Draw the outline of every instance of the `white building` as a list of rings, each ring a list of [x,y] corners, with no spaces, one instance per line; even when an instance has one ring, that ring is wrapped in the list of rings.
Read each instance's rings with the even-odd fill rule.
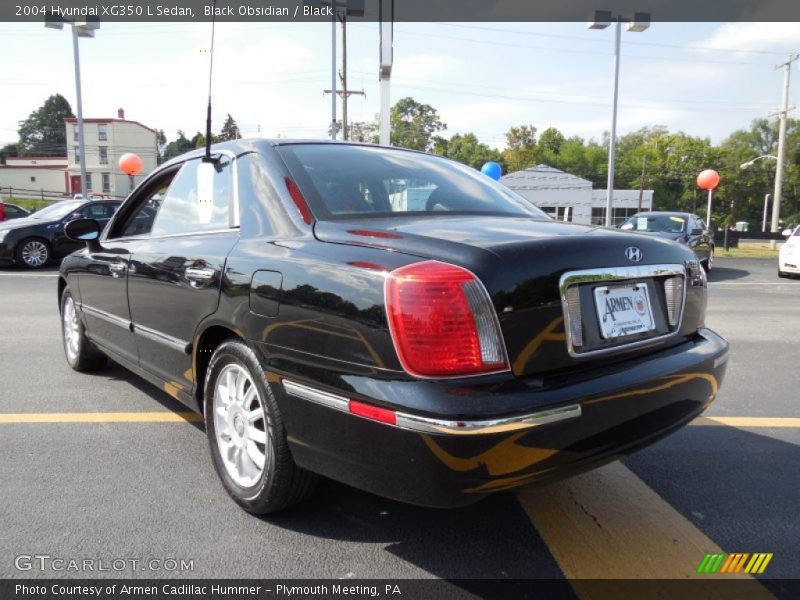
[[[557,219],[578,223],[604,225],[605,219],[607,194],[605,189],[593,189],[590,181],[546,165],[539,165],[524,170],[510,173],[500,178],[500,182],[524,197],[538,207]],[[619,225],[629,216],[639,211],[639,190],[614,190],[612,202],[614,225]],[[642,191],[641,211],[650,210],[652,206],[653,190]]]
[[[32,197],[49,191],[63,192],[67,185],[67,177],[66,173],[67,157],[6,157],[6,165],[0,165],[0,187],[5,195],[24,197],[27,196]]]
[[[124,119],[124,109],[118,109],[118,118],[84,118],[84,127],[88,193],[107,196],[125,197],[138,182],[154,170],[157,164],[157,135],[156,131],[137,122]],[[10,187],[15,197],[34,197],[41,195],[52,198],[61,195],[70,196],[81,192],[78,129],[75,118],[66,118],[65,122],[67,145],[67,157],[7,157],[5,165],[0,165],[0,187],[6,193]],[[135,153],[142,159],[142,169],[135,177],[131,177],[121,171],[118,165],[120,157],[126,153]]]
[[[136,121],[125,120],[123,109],[118,109],[118,118],[84,118],[84,126],[86,161],[87,185],[91,193],[122,197],[126,196],[136,184],[157,166],[157,135],[156,131]],[[77,121],[74,117],[65,119],[68,146],[68,184],[67,193],[72,194],[80,193],[80,159]],[[142,168],[139,174],[134,177],[130,177],[121,171],[118,166],[119,158],[126,153],[135,153],[142,159]]]

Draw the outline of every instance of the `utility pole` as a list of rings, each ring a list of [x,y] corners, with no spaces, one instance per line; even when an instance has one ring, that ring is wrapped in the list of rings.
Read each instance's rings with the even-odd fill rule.
[[[327,89],[323,90],[323,94],[337,94],[343,101],[343,139],[348,140],[349,138],[347,120],[347,98],[352,95],[357,95],[366,97],[366,93],[362,90],[348,90],[346,86],[346,76],[340,76],[343,84],[341,89],[335,90]]]
[[[788,107],[791,66],[794,61],[800,58],[800,54],[790,53],[786,62],[775,67],[775,69],[785,68],[784,84],[782,102],[782,107],[778,114],[779,118],[779,135],[777,157],[777,164],[774,187],[771,227],[771,232],[777,232],[779,229],[780,207],[782,196],[782,192],[784,169],[785,145],[787,113],[795,107]],[[770,245],[774,247],[776,241],[772,240]]]
[[[391,144],[390,96],[390,84],[393,59],[393,32],[394,10],[394,0],[379,0],[379,24],[380,46],[379,53],[380,63],[379,67],[380,101],[379,144],[387,146]]]
[[[342,25],[342,72],[340,76],[344,92],[342,106],[343,104],[343,138],[345,141],[349,139],[348,132],[348,116],[347,109],[348,105],[347,84],[347,16],[346,9],[340,17],[340,21]]]
[[[640,186],[638,198],[638,203],[637,212],[641,212],[642,208],[643,195],[644,187],[645,174],[646,170],[646,155],[643,156],[641,175],[640,180]]]

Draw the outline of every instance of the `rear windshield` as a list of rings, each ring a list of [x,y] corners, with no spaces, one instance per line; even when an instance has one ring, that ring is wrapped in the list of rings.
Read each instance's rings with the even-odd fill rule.
[[[420,153],[376,147],[334,144],[296,144],[277,147],[278,151],[317,217],[322,220],[360,216],[382,216],[402,214],[447,213],[521,216],[549,219],[544,213],[523,198],[474,169],[445,159]]]
[[[686,218],[678,215],[643,215],[635,215],[627,220],[620,229],[637,231],[658,232],[680,233],[685,230],[686,222]]]

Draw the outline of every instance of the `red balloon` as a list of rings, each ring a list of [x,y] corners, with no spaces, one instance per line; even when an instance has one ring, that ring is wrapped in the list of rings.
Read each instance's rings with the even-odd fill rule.
[[[131,153],[126,153],[121,156],[118,163],[121,170],[129,175],[135,175],[139,173],[142,167],[142,161],[138,155]]]
[[[711,169],[707,169],[700,173],[697,178],[697,184],[701,189],[708,190],[713,190],[718,186],[720,179],[719,173]]]

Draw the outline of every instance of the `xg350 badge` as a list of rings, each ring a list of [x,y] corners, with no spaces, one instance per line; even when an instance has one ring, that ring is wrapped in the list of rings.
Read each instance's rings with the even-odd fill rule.
[[[640,262],[643,258],[643,253],[641,249],[635,246],[631,246],[625,249],[625,254],[628,259],[633,262]]]

